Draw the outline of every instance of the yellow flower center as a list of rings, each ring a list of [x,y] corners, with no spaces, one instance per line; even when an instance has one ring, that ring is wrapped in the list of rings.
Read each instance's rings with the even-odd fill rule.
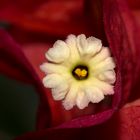
[[[77,76],[82,77],[86,77],[87,73],[87,71],[85,69],[81,70],[82,69],[78,68],[74,71]]]
[[[75,67],[72,72],[73,76],[78,80],[82,80],[87,78],[88,76],[88,68],[85,66],[80,65],[76,67]]]

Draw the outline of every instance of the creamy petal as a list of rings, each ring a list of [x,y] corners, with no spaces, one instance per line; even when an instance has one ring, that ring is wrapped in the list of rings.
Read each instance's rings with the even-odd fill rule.
[[[80,57],[79,52],[77,46],[77,40],[76,36],[71,34],[71,35],[68,36],[66,40],[67,46],[69,47],[70,51],[70,61],[68,61],[68,63],[72,63],[72,64],[76,62],[77,61],[79,61]]]
[[[101,50],[102,46],[101,40],[98,39],[94,37],[91,37],[87,38],[88,45],[87,46],[85,49],[85,53],[91,56],[93,56],[98,52]]]
[[[104,99],[104,95],[102,91],[98,88],[94,86],[89,85],[91,86],[86,87],[85,91],[87,95],[89,100],[93,103],[97,103]]]
[[[61,84],[55,88],[52,89],[52,95],[55,101],[56,100],[60,100],[64,99],[69,89],[69,84],[66,82],[65,82]]]
[[[69,34],[66,40],[67,45],[70,47],[72,46],[73,48],[73,46],[76,47],[76,36],[72,34],[70,36]]]
[[[68,68],[62,65],[58,64],[49,63],[45,63],[41,65],[40,68],[40,69],[46,73],[47,74],[57,73],[58,74],[63,74],[63,75],[68,73]]]
[[[77,46],[81,56],[85,54],[86,54],[86,49],[88,46],[87,40],[85,35],[84,34],[80,34],[82,35],[77,36]]]
[[[60,40],[56,41],[52,48],[49,49],[46,54],[46,58],[50,61],[52,62],[59,63],[66,61],[68,59],[70,51],[68,47],[67,48],[67,44],[63,41]]]
[[[103,81],[113,84],[115,82],[116,78],[115,71],[113,70],[108,70],[110,71],[106,71],[100,74],[99,74],[98,78]]]
[[[87,96],[84,92],[85,91],[79,91],[79,92],[76,99],[76,103],[79,109],[83,109],[88,106],[89,102],[89,100]]]
[[[67,94],[65,100],[63,101],[63,105],[66,110],[69,110],[73,108],[73,107],[76,103],[76,98],[79,91],[79,87],[76,83],[72,83],[70,89]]]
[[[114,94],[114,86],[113,86],[106,82],[98,80],[99,79],[94,78],[91,80],[90,78],[89,82],[91,82],[93,86],[94,86],[100,89],[101,91],[102,89],[103,94],[106,95],[110,95]]]
[[[111,53],[110,55],[110,51],[108,47],[102,47],[101,51],[94,56],[89,60],[89,64],[92,66],[93,66],[103,61],[108,57],[110,57]]]
[[[102,47],[102,45],[101,40],[98,39],[94,37],[90,37],[86,39],[86,36],[82,34],[78,36],[77,39],[77,46],[81,55],[88,55],[88,57],[91,56],[95,55],[98,51],[99,52]]]
[[[62,76],[57,74],[48,74],[47,76],[43,78],[43,83],[45,87],[50,88],[54,88],[60,85],[60,84],[64,84],[62,83],[66,82],[65,77]]]
[[[97,74],[104,71],[111,70],[115,68],[115,63],[112,57],[109,57],[105,59],[105,60],[98,64],[91,67],[91,69],[92,73]]]

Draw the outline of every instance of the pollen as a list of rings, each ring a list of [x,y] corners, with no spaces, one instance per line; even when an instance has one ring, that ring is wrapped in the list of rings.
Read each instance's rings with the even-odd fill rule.
[[[74,71],[77,76],[82,77],[86,77],[87,73],[87,71],[85,69],[81,70],[82,69],[78,68]]]
[[[73,71],[72,72],[73,76],[78,80],[82,80],[87,78],[88,76],[88,68],[85,66],[80,65],[76,67],[75,67]]]

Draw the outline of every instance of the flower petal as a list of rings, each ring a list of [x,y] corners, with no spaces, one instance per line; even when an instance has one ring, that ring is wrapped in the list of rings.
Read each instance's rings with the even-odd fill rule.
[[[94,65],[99,63],[103,61],[108,57],[111,55],[110,52],[109,48],[107,47],[102,47],[101,51],[89,60],[90,65]]]
[[[66,42],[69,47],[74,47],[72,46],[76,47],[76,43],[77,39],[76,41],[76,36],[72,34],[71,34],[67,36]]]
[[[96,65],[95,65],[91,68],[94,74],[96,74],[104,71],[111,70],[115,68],[115,62],[114,62],[112,57],[109,57],[107,58],[103,61],[100,63]]]
[[[99,52],[102,46],[101,40],[98,39],[94,37],[90,37],[86,39],[86,36],[82,34],[78,36],[77,39],[78,44],[77,45],[81,55],[87,55],[92,56],[98,52]]]
[[[85,91],[87,95],[89,100],[93,103],[97,103],[104,99],[104,95],[102,91],[98,88],[94,86],[90,86],[86,88]]]
[[[86,94],[85,93],[81,91],[82,92],[79,92],[77,96],[76,103],[79,109],[83,109],[88,106],[90,100],[88,99]]]
[[[63,77],[57,74],[51,74],[47,75],[47,76],[43,78],[43,83],[45,87],[50,88],[54,88],[60,85],[61,83],[62,85],[65,81]]]
[[[45,63],[41,65],[40,68],[42,71],[48,74],[56,73],[59,74],[65,74],[67,71],[67,67],[64,67],[64,66],[51,63]]]
[[[76,36],[71,34],[71,35],[68,36],[66,40],[67,46],[69,47],[70,51],[70,55],[71,61],[70,59],[71,62],[69,63],[74,62],[74,64],[76,60],[80,60],[78,59],[80,58],[77,46],[77,41],[76,43],[77,39]]]
[[[80,55],[82,55],[86,54],[86,51],[85,51],[88,45],[87,43],[86,36],[83,34],[79,35],[77,37],[77,46],[80,53]]]
[[[110,95],[114,94],[114,86],[111,85],[105,82],[99,80],[95,78],[92,79],[94,80],[91,80],[93,86],[97,87],[97,88],[101,89],[104,95]]]
[[[61,100],[65,98],[65,96],[67,93],[69,89],[69,86],[67,82],[65,82],[61,84],[55,88],[52,89],[52,95],[55,101],[56,100]]]
[[[102,45],[101,40],[98,39],[94,37],[90,37],[88,38],[87,39],[88,45],[86,49],[85,47],[85,50],[87,54],[91,54],[92,56],[96,54],[98,52],[99,52],[102,47]]]
[[[47,59],[53,62],[58,63],[64,62],[69,56],[69,49],[64,41],[58,40],[58,42],[57,40],[53,46],[53,48],[51,48],[47,51],[46,55]]]
[[[108,70],[110,71],[106,71],[100,74],[99,75],[98,77],[99,79],[112,84],[116,81],[116,76],[114,70]]]
[[[65,109],[68,110],[72,109],[73,107],[76,103],[76,98],[77,94],[79,91],[79,85],[78,87],[76,83],[72,83],[69,91],[67,94],[67,95],[63,103]]]

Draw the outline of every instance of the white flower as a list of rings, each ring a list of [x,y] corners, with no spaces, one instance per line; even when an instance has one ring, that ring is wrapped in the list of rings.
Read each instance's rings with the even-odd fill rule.
[[[88,106],[89,102],[97,103],[104,99],[104,95],[110,95],[114,94],[114,87],[113,85],[116,79],[115,70],[114,72],[115,64],[113,59],[111,56],[110,51],[108,47],[103,47],[101,42],[102,41],[94,37],[87,38],[82,34],[78,36],[72,35],[68,36],[65,42],[60,40],[56,41],[52,48],[49,49],[46,53],[46,58],[50,61],[45,63],[39,68],[46,73],[46,75],[43,80],[44,86],[52,89],[52,95],[55,100],[63,100],[64,109],[68,110],[72,109],[76,105],[79,109],[83,109]]]

